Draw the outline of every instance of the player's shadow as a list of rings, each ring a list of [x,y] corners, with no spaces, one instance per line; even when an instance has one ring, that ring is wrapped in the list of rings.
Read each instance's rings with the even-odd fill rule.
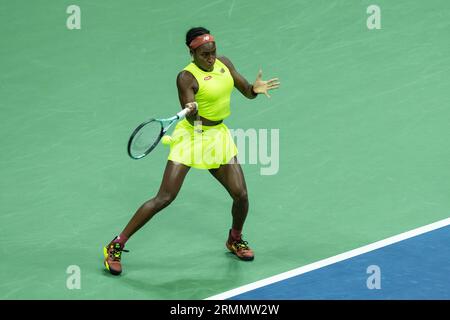
[[[248,271],[248,264],[253,262],[241,261],[234,255],[230,252],[217,253],[216,249],[209,252],[202,252],[202,254],[210,254],[211,257],[218,256],[214,259],[211,259],[211,265],[205,264],[204,260],[197,259],[191,255],[179,256],[173,257],[167,256],[158,261],[153,260],[147,261],[141,259],[124,263],[124,272],[119,277],[122,284],[150,298],[163,299],[197,299],[200,297],[207,297],[215,294],[222,289],[231,288],[242,285],[242,278]],[[117,277],[110,274],[107,270],[103,269],[102,272],[106,277]],[[192,277],[186,277],[186,270],[194,270]],[[171,273],[170,279],[166,274]]]
[[[155,274],[155,279],[150,280],[142,280],[135,277],[125,276],[121,281],[124,285],[128,286],[134,290],[141,292],[147,295],[151,298],[164,299],[194,299],[205,298],[217,294],[218,290],[214,288],[233,288],[239,285],[239,283],[236,279],[232,279],[223,276],[214,278],[213,277],[191,278],[183,278],[179,277],[166,281],[161,281]]]

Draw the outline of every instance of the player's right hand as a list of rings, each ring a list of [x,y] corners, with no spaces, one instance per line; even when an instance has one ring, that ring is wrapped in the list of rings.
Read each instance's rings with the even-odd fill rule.
[[[198,110],[198,106],[197,102],[190,102],[185,105],[185,108],[188,109],[188,110],[186,114],[188,116],[193,116],[197,114]]]

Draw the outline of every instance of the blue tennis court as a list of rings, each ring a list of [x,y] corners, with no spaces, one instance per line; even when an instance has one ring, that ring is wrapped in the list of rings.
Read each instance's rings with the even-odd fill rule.
[[[398,299],[410,300],[414,299],[429,300],[450,299],[450,250],[448,246],[450,242],[450,219],[446,219],[437,225],[439,228],[390,244],[396,240],[379,242],[380,248],[307,272],[240,294],[229,298],[235,300],[268,299],[371,299],[381,299],[385,300]]]

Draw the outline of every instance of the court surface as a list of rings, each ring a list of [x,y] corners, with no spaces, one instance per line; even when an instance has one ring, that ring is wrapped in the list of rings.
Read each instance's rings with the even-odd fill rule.
[[[202,1],[86,1],[17,0],[0,2],[0,135],[2,151],[0,155],[0,299],[203,299],[292,270],[434,223],[450,217],[450,150],[449,146],[450,126],[450,76],[450,2],[446,0],[412,1],[375,1],[381,9],[381,30],[368,30],[366,22],[371,1]],[[247,100],[235,90],[232,97],[232,114],[225,122],[230,128],[272,133],[279,129],[279,166],[272,175],[260,174],[267,165],[260,153],[252,165],[245,149],[240,151],[247,160],[243,167],[249,191],[250,209],[243,236],[257,253],[253,263],[238,261],[224,246],[231,220],[231,198],[207,171],[191,170],[177,199],[126,243],[130,252],[123,254],[124,274],[116,278],[103,271],[102,248],[121,230],[138,207],[155,194],[159,186],[169,149],[161,144],[150,157],[135,162],[126,155],[126,144],[133,127],[151,117],[168,117],[180,110],[175,82],[177,73],[191,61],[184,40],[185,31],[194,26],[206,26],[216,37],[218,53],[228,57],[240,73],[253,83],[260,66],[265,79],[279,77],[283,86],[268,99]],[[424,234],[296,278],[285,296],[275,286],[263,292],[259,298],[313,299],[368,298],[426,298],[449,299],[448,252],[448,226]],[[81,30],[69,30],[66,25],[68,6],[75,4],[81,8]],[[381,290],[370,290],[365,286],[371,264],[381,268]],[[67,285],[71,265],[81,271],[81,289],[70,289]],[[431,275],[420,283],[425,286],[422,292],[411,291],[415,274]],[[256,135],[260,146],[265,137]]]
[[[332,257],[250,284],[208,298],[208,300],[228,299],[239,300],[265,300],[269,299],[298,300],[331,300],[371,300],[375,299],[388,300],[450,300],[450,290],[447,279],[450,269],[448,244],[450,233],[450,218],[432,224],[425,226]]]

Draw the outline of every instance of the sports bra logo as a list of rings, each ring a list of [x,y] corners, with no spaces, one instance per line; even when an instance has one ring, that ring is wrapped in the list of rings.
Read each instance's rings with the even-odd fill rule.
[[[211,75],[209,76],[204,77],[205,82],[206,81],[211,79],[213,77]]]

